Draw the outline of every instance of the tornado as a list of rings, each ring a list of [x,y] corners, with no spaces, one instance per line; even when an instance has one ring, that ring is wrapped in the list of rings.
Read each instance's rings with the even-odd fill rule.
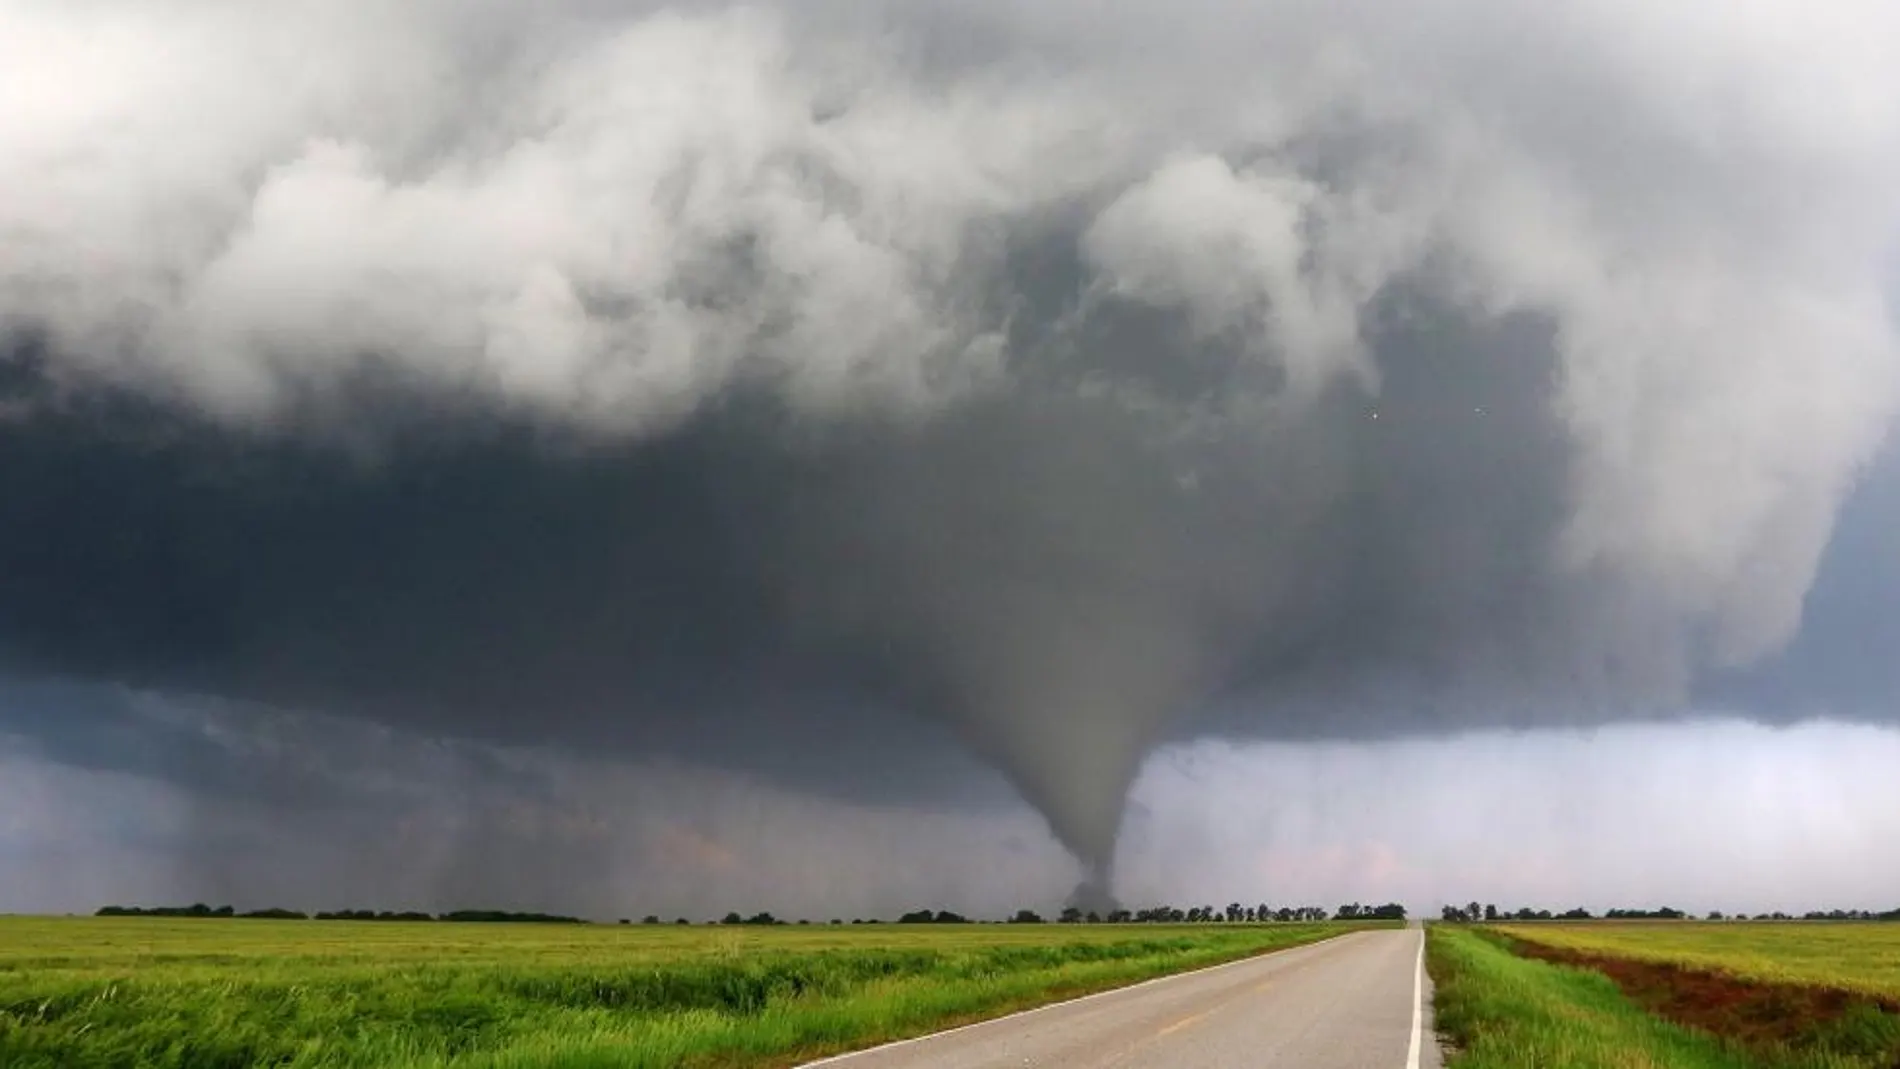
[[[708,3],[182,5],[12,4],[0,35],[0,673],[22,682],[108,686],[350,718],[426,736],[688,760],[857,798],[933,803],[957,793],[955,750],[999,771],[1082,868],[1077,901],[1107,902],[1124,803],[1156,749],[1189,739],[1381,739],[1680,716],[1706,681],[1770,661],[1793,640],[1838,515],[1900,413],[1900,348],[1892,308],[1900,113],[1891,59],[1866,43],[1900,36],[1891,4],[1750,19],[1567,0],[1528,16],[1507,0],[1441,0],[1427,26],[1396,0],[1338,8],[1177,4]]]

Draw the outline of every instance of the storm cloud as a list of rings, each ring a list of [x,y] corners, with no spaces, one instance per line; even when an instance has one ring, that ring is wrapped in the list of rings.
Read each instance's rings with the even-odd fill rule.
[[[1370,739],[1676,716],[1701,686],[1771,660],[1791,642],[1840,510],[1888,434],[1900,393],[1891,292],[1900,194],[1900,81],[1880,44],[1900,31],[1888,4],[1802,9],[1764,2],[1706,12],[1581,0],[1532,11],[1498,0],[1247,7],[1221,3],[764,5],[252,4],[14,3],[0,18],[0,407],[0,662],[14,679],[100,682],[358,718],[436,736],[676,756],[855,797],[944,797],[970,777],[958,746],[1001,771],[1091,873],[1106,874],[1130,784],[1156,746],[1192,738]]]

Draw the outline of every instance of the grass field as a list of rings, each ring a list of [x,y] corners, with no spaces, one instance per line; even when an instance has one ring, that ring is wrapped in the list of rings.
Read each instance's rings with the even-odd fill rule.
[[[1771,983],[1831,987],[1900,999],[1900,923],[1764,922],[1687,923],[1683,922],[1638,922],[1577,925],[1500,925],[1498,930],[1518,939],[1558,948],[1703,969]]]
[[[1428,943],[1440,1029],[1464,1050],[1457,1069],[1529,1066],[1839,1069],[1891,1069],[1900,1063],[1900,1015],[1885,994],[1897,987],[1894,950],[1900,942],[1895,926],[1798,924],[1592,924],[1582,925],[1513,925],[1492,929],[1434,925]]]
[[[1433,925],[1427,930],[1428,962],[1435,986],[1434,1005],[1437,1027],[1460,1051],[1449,1063],[1455,1069],[1652,1069],[1750,1069],[1761,1064],[1745,1052],[1655,1017],[1625,997],[1608,977],[1587,970],[1567,969],[1513,955],[1503,944],[1462,926]]]
[[[0,1063],[9,1069],[280,1066],[519,1067],[774,1066],[1069,996],[1323,938],[1354,925],[1170,926],[993,925],[734,928],[221,920],[0,918]]]

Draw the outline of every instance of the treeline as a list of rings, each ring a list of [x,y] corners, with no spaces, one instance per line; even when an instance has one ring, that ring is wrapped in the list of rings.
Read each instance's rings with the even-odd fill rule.
[[[1249,906],[1234,903],[1223,909],[1210,906],[1181,908],[1163,905],[1139,910],[1119,909],[1105,914],[1073,907],[1062,910],[1052,921],[1033,909],[1021,909],[1000,922],[1008,924],[1108,924],[1315,923],[1330,920],[1405,920],[1406,908],[1396,902],[1375,906],[1345,904],[1332,911],[1316,906],[1289,907]],[[919,909],[901,914],[894,923],[942,925],[996,923],[972,918],[947,910]],[[712,924],[731,926],[770,926],[791,923],[766,912],[744,915],[734,910]],[[859,918],[848,921],[830,920],[830,925],[873,925],[884,923],[880,920]],[[653,926],[663,922],[657,915],[647,915],[640,923]],[[682,917],[672,923],[685,926],[691,922]]]
[[[903,914],[898,919],[898,924],[964,924],[971,923],[968,918],[954,912],[942,910],[934,912],[926,909]]]
[[[1516,910],[1500,910],[1496,905],[1473,902],[1463,906],[1446,905],[1441,908],[1441,920],[1454,923],[1483,923],[1517,921],[1658,920],[1696,919],[1685,911],[1666,906],[1658,909],[1612,908],[1599,917],[1587,910],[1578,907],[1557,914],[1545,909],[1520,908]],[[1866,910],[1838,910],[1812,911],[1796,916],[1782,912],[1730,915],[1720,911],[1711,911],[1699,918],[1707,921],[1744,920],[1767,921],[1827,921],[1900,922],[1900,909],[1879,912]]]
[[[1394,902],[1376,906],[1349,903],[1330,911],[1318,906],[1278,907],[1232,903],[1224,908],[1201,906],[1185,908],[1163,905],[1136,910],[1118,909],[1105,914],[1068,907],[1055,916],[1054,924],[1209,924],[1314,923],[1326,921],[1405,920],[1406,908]],[[583,918],[545,913],[492,910],[463,910],[444,912],[348,910],[307,912],[278,908],[239,912],[229,905],[214,907],[200,903],[182,907],[103,906],[94,915],[104,917],[252,918],[257,919],[345,921],[587,924]],[[948,910],[921,909],[902,914],[895,923],[939,925],[985,923]],[[734,910],[713,924],[736,926],[771,926],[791,923],[764,911],[746,916]],[[1023,908],[1002,923],[1019,924],[1051,923],[1041,913]],[[647,915],[640,923],[652,926],[661,923],[659,916]],[[854,925],[881,923],[878,919],[849,921]],[[681,917],[673,923],[686,926],[691,922]],[[1527,910],[1524,919],[1534,919]],[[1494,911],[1490,919],[1501,919]]]
[[[1057,915],[1054,922],[1068,924],[1094,924],[1313,923],[1329,920],[1405,920],[1406,908],[1396,902],[1372,907],[1355,903],[1343,905],[1332,912],[1318,906],[1274,907],[1264,904],[1248,906],[1233,902],[1226,907],[1200,906],[1185,909],[1164,905],[1137,910],[1119,909],[1106,914],[1069,907]],[[974,923],[957,913],[924,909],[902,915],[897,923],[936,924]],[[1006,923],[1030,924],[1047,922],[1043,916],[1026,908],[1012,915]]]
[[[1809,911],[1797,916],[1781,912],[1769,914],[1759,914],[1752,917],[1737,915],[1731,919],[1741,919],[1787,921],[1793,920],[1814,921],[1890,922],[1900,922],[1900,908],[1881,912],[1866,910],[1851,910]],[[1725,919],[1718,914],[1712,914],[1710,919]]]
[[[434,914],[416,911],[383,911],[361,910],[321,911],[314,914],[288,909],[276,908],[239,912],[229,905],[213,907],[200,903],[185,907],[134,907],[109,905],[96,910],[95,917],[158,917],[368,921],[492,923],[545,923],[582,924],[590,923],[581,918],[543,913],[490,910],[463,910]]]
[[[1206,906],[1183,909],[1163,905],[1134,911],[1118,910],[1100,918],[1091,913],[1085,918],[1074,918],[1065,913],[1063,920],[1083,919],[1108,923],[1314,923],[1329,920],[1403,920],[1406,915],[1405,907],[1395,903],[1376,906],[1367,906],[1356,903],[1342,905],[1331,911],[1319,906],[1275,907],[1265,904],[1250,906],[1233,903],[1222,909]]]

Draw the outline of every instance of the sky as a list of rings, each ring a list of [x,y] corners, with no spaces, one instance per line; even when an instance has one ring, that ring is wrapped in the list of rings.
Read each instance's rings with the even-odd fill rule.
[[[393,908],[522,907],[603,916],[733,909],[811,916],[1058,906],[1073,894],[1145,902],[1494,901],[1735,909],[1892,906],[1900,688],[1900,460],[1890,439],[1900,407],[1900,78],[1879,45],[1900,15],[1872,0],[1813,9],[1759,0],[1707,12],[1603,0],[1315,4],[822,2],[270,3],[14,0],[0,10],[0,910],[65,911],[128,900]]]

